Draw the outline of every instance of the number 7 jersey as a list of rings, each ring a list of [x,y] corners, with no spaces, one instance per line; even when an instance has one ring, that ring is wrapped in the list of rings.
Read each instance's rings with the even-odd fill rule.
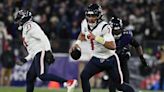
[[[106,48],[101,44],[97,42],[94,40],[93,39],[93,43],[89,38],[88,40],[87,36],[91,31],[92,33],[92,34],[96,36],[100,36],[104,38],[105,41],[110,41],[108,42],[113,41],[115,41],[113,36],[112,34],[112,30],[110,26],[106,21],[102,21],[98,22],[96,26],[92,28],[89,27],[86,19],[84,19],[81,24],[81,33],[84,34],[87,41],[90,42],[91,46],[91,47],[93,50],[93,56],[97,57],[98,58],[106,59],[115,54],[115,50],[111,50]]]
[[[31,59],[33,59],[33,58],[38,52],[42,51],[46,51],[51,50],[50,42],[49,41],[47,37],[44,33],[43,31],[38,24],[32,21],[30,21],[26,22],[23,26],[23,30],[22,35],[23,39],[23,43],[27,50],[29,55],[27,56]]]

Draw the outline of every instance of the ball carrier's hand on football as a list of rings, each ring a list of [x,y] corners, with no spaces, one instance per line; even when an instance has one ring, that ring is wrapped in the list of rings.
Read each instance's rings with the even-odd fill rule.
[[[76,49],[77,48],[79,48],[81,52],[81,49],[79,45],[78,44],[74,44],[69,50],[69,54],[70,53]]]
[[[74,60],[78,60],[81,56],[81,49],[79,45],[77,44],[76,44],[72,47],[71,48],[69,52],[71,56]]]
[[[81,56],[81,49],[79,45],[81,44],[81,41],[85,40],[85,37],[81,32],[78,37],[78,39],[73,46],[69,49],[69,53],[74,60],[78,60]]]

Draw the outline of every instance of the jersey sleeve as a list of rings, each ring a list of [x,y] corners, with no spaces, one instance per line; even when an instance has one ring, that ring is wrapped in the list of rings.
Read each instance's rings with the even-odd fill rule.
[[[87,29],[87,22],[85,18],[81,23],[81,33],[84,34],[85,34],[85,33]]]
[[[104,40],[107,41],[115,41],[115,40],[112,34],[112,30],[110,26],[108,25],[106,25],[102,30]]]

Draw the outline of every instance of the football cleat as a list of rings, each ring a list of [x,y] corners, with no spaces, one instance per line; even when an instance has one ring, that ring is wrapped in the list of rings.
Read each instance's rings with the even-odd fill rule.
[[[77,80],[68,80],[67,83],[67,92],[74,92],[74,90],[77,85]]]

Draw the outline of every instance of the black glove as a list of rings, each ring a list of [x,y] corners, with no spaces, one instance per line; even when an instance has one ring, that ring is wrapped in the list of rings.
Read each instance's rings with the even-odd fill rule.
[[[54,62],[55,60],[51,51],[47,51],[45,55],[45,61],[49,64],[55,63]]]
[[[141,62],[144,67],[149,67],[144,57],[143,56],[142,54],[140,57]]]
[[[124,61],[125,61],[129,60],[130,56],[130,52],[128,48],[124,47],[125,48],[117,49],[116,52],[121,60]]]
[[[20,59],[16,61],[16,64],[21,66],[22,65],[28,61],[24,58],[20,58]]]
[[[151,67],[148,65],[144,57],[143,56],[142,54],[140,57],[140,59],[142,63],[141,67],[142,65],[144,70],[145,71],[149,73],[153,72],[152,71]]]

